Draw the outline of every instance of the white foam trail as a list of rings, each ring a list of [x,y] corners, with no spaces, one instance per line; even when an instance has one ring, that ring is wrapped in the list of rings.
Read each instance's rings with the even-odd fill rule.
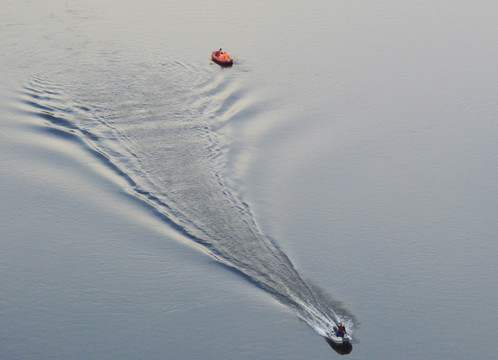
[[[230,118],[247,106],[247,100],[242,101],[244,91],[234,86],[229,79],[220,80],[208,74],[170,63],[170,71],[150,69],[150,73],[142,66],[134,72],[132,67],[110,71],[100,71],[92,77],[87,74],[71,74],[80,80],[55,89],[38,76],[24,88],[22,102],[52,127],[83,140],[107,165],[128,181],[129,191],[155,208],[168,223],[201,245],[217,260],[234,269],[287,306],[320,335],[325,336],[341,321],[346,324],[350,333],[354,331],[354,316],[338,303],[300,276],[289,259],[274,241],[262,233],[249,207],[227,184],[224,174],[225,157],[230,145],[218,132],[229,124]]]

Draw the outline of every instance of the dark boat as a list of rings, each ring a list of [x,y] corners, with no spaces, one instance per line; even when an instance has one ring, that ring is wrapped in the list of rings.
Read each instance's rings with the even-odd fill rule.
[[[328,339],[336,344],[350,344],[352,339],[351,339],[350,335],[346,334],[343,334],[345,335],[341,337],[336,335],[335,332],[333,332],[328,335]]]
[[[330,341],[336,344],[341,344],[346,345],[350,344],[352,339],[351,336],[344,331],[344,332],[343,336],[338,336],[337,332],[337,328],[335,325],[333,328],[334,331],[330,333],[327,337]]]
[[[228,59],[221,59],[219,56],[220,51],[218,50],[212,52],[212,60],[218,64],[222,66],[232,66],[233,64],[233,58],[229,57]]]

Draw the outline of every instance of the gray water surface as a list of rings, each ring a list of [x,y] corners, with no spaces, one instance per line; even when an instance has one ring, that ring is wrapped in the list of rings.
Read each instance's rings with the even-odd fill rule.
[[[346,321],[355,339],[350,358],[489,358],[495,357],[497,244],[497,88],[496,3],[425,1],[407,4],[390,1],[370,2],[273,1],[269,2],[165,2],[29,1],[3,6],[0,15],[1,166],[0,351],[1,359],[80,358],[252,359],[327,358],[338,356],[320,336],[339,320]],[[233,68],[223,69],[209,61],[209,52],[221,46],[237,57]]]

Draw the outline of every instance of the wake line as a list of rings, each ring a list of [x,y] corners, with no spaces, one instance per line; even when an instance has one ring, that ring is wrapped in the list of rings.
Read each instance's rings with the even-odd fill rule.
[[[293,310],[297,315],[319,334],[324,336],[332,331],[333,326],[342,321],[350,331],[354,330],[355,318],[349,311],[331,299],[310,282],[303,279],[287,256],[272,239],[262,233],[249,207],[230,190],[222,176],[222,146],[216,133],[210,131],[214,121],[212,116],[205,117],[200,113],[216,114],[233,112],[233,106],[241,106],[229,96],[212,106],[212,94],[217,92],[210,81],[200,85],[191,103],[182,103],[173,97],[169,102],[148,92],[143,88],[130,89],[127,83],[127,93],[119,93],[119,84],[111,83],[109,91],[98,94],[98,101],[85,100],[84,106],[66,100],[68,90],[57,84],[48,84],[42,79],[33,79],[24,89],[22,103],[30,108],[30,112],[59,131],[73,135],[77,141],[81,141],[110,168],[127,182],[130,193],[152,207],[165,222],[193,241],[201,245],[213,258],[233,269],[270,294],[282,304]],[[91,83],[89,89],[97,88],[106,90],[104,85]]]

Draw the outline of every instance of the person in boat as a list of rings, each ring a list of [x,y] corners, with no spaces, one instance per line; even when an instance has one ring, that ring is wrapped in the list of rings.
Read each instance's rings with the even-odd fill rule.
[[[220,59],[225,60],[229,60],[229,56],[226,52],[222,52],[220,55]]]
[[[229,53],[223,52],[222,48],[220,48],[216,55],[217,55],[220,60],[229,60],[230,58],[228,54]]]
[[[335,333],[336,336],[340,337],[344,337],[344,336],[346,333],[346,329],[342,322],[340,322],[338,327]]]

